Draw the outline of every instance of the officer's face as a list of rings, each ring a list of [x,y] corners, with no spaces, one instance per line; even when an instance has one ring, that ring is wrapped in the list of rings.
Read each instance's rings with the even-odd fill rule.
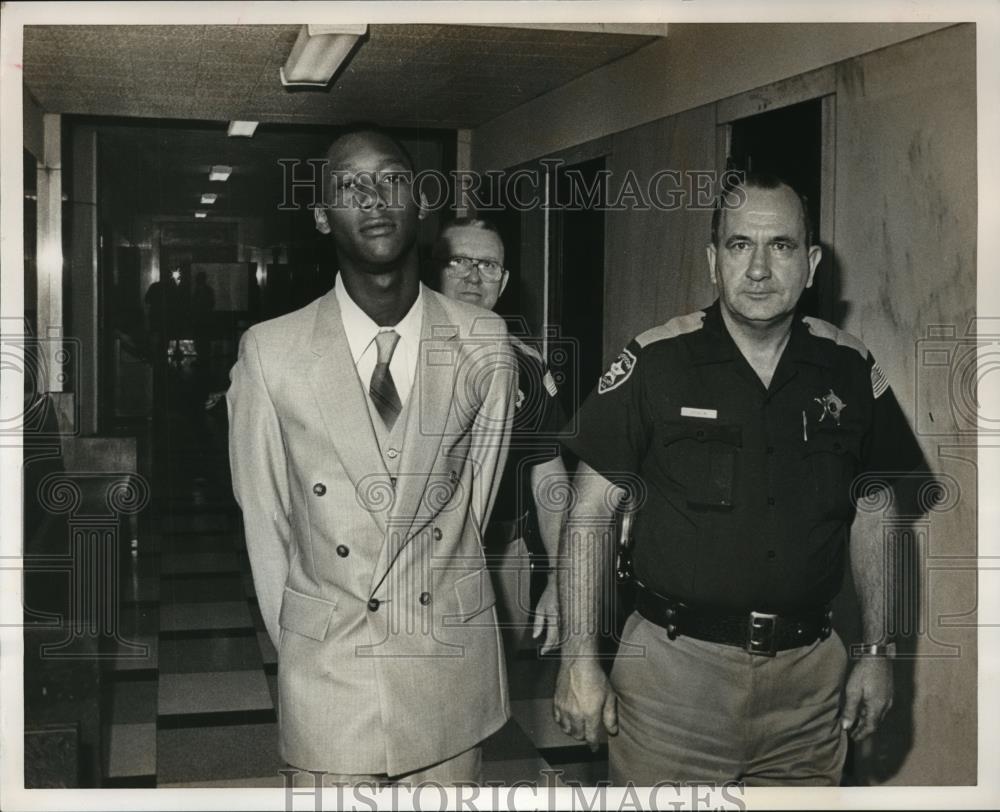
[[[405,157],[391,141],[375,133],[362,132],[343,137],[335,141],[328,152],[324,181],[325,207],[315,210],[317,228],[333,235],[341,261],[369,271],[394,263],[416,245],[421,208],[412,184],[413,172]]]
[[[722,309],[733,320],[760,326],[780,321],[792,314],[804,289],[810,286],[821,255],[819,246],[808,247],[800,202],[792,189],[783,186],[776,189],[747,188],[746,202],[742,207],[725,212],[719,229],[718,246],[708,245],[708,257],[711,279],[718,289]]]
[[[453,257],[464,257],[469,259],[490,261],[502,266],[504,261],[504,246],[499,236],[489,231],[473,226],[458,226],[449,228],[442,234],[438,247],[438,256],[441,262],[440,281],[441,292],[450,298],[467,302],[491,310],[495,305],[507,282],[508,275],[505,270],[499,280],[491,281],[484,279],[479,269],[473,266],[465,278],[456,278],[457,271],[448,271],[448,260]]]

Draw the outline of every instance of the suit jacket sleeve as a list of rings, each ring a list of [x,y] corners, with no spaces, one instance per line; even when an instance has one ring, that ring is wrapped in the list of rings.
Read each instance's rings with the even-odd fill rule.
[[[489,374],[482,377],[489,383],[474,422],[470,450],[470,457],[475,467],[471,508],[481,534],[484,531],[494,504],[508,453],[517,392],[517,361],[506,334],[498,342],[495,353],[491,354]]]
[[[277,414],[266,384],[256,337],[248,330],[241,340],[238,359],[230,374],[231,384],[227,394],[229,418],[229,452],[234,494],[243,512],[246,541],[260,610],[268,632],[274,644],[278,646],[279,630],[278,620],[283,592],[289,569],[290,527],[290,503],[285,451]]]

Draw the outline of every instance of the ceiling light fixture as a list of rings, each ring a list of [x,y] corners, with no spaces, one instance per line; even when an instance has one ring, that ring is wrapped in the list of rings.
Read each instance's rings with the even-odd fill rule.
[[[217,198],[217,194],[213,193],[206,193],[201,195],[201,203],[204,205],[211,205],[215,203]]]
[[[211,181],[227,181],[232,171],[232,167],[224,165],[213,165],[210,170],[209,179]]]
[[[230,122],[228,129],[228,135],[232,137],[252,137],[259,123],[255,121],[249,121],[235,120]]]
[[[195,211],[194,213],[194,217],[198,219],[203,219],[207,217],[207,212],[203,211]]]
[[[357,43],[367,32],[367,24],[349,25],[321,25],[307,24],[302,26],[285,65],[278,71],[283,86],[326,86],[348,57]]]

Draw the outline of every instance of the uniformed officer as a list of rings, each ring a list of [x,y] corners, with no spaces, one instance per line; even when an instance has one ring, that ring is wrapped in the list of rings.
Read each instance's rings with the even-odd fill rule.
[[[571,561],[560,592],[568,634],[555,699],[555,717],[565,731],[595,744],[601,722],[608,729],[610,772],[614,783],[653,784],[660,781],[742,781],[748,784],[840,784],[848,735],[861,740],[875,729],[892,702],[891,648],[881,615],[888,588],[881,544],[872,515],[856,514],[851,481],[862,472],[884,472],[883,483],[922,464],[923,457],[882,372],[862,342],[831,324],[798,313],[799,297],[812,282],[822,249],[812,241],[804,199],[775,177],[748,176],[720,198],[706,255],[719,298],[705,310],[675,318],[638,336],[618,356],[578,414],[579,432],[565,442],[582,460],[575,479],[576,502],[568,521],[563,553]],[[612,511],[628,495],[641,502],[635,513],[633,563],[637,610],[628,618],[609,682],[597,660],[598,589],[603,582]],[[845,682],[848,656],[830,626],[829,603],[840,589],[847,550],[861,607],[865,652]]]
[[[545,653],[558,644],[558,611],[556,578],[549,578],[536,606],[533,625],[531,621],[531,571],[540,570],[543,561],[555,562],[564,515],[563,504],[569,478],[559,452],[558,435],[566,421],[557,394],[556,384],[541,355],[512,331],[511,342],[518,365],[518,389],[509,453],[485,539],[497,594],[498,615],[508,653],[512,654],[525,643],[528,630],[537,639],[545,632],[540,652]],[[493,310],[510,277],[504,266],[505,248],[497,228],[488,219],[458,218],[443,227],[434,251],[440,289],[447,297]]]

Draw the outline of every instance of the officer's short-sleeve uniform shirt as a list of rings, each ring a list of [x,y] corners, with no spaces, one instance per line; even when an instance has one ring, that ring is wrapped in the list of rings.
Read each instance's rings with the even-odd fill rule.
[[[578,412],[576,433],[563,439],[566,446],[607,479],[639,494],[640,502],[633,527],[633,569],[637,579],[653,590],[694,604],[739,610],[783,611],[820,605],[832,599],[840,589],[850,526],[855,512],[854,479],[863,472],[888,481],[923,464],[922,453],[881,370],[860,340],[821,320],[796,315],[787,345],[767,389],[729,336],[717,302],[705,310],[674,319],[637,337],[617,358]]]
[[[555,458],[560,454],[559,434],[566,422],[565,414],[561,406],[555,381],[539,353],[520,339],[512,335],[512,345],[518,366],[518,388],[508,457],[501,480],[490,521],[508,521],[518,518],[534,506],[530,476],[531,468]]]

